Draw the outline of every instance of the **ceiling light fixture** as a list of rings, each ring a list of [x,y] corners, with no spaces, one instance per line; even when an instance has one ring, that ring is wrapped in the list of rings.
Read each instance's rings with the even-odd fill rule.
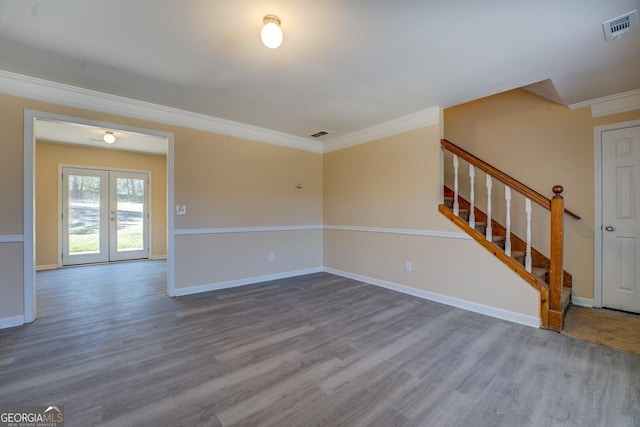
[[[264,26],[261,31],[261,38],[263,43],[267,48],[274,49],[278,48],[281,44],[283,40],[283,34],[279,24],[281,24],[280,20],[277,16],[271,15],[266,15],[263,19]]]
[[[114,143],[116,138],[115,137],[111,131],[106,131],[104,136],[103,137],[104,142],[108,144],[112,144]]]

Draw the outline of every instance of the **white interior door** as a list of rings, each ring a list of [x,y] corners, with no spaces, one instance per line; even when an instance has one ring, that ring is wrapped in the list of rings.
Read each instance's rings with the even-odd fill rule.
[[[611,308],[640,313],[640,276],[637,270],[640,260],[640,126],[603,132],[602,141],[602,216],[603,222],[602,255],[602,306]]]
[[[115,171],[65,167],[62,171],[63,188],[62,195],[62,265],[70,265],[149,258],[149,226],[148,191],[149,179],[147,173]]]

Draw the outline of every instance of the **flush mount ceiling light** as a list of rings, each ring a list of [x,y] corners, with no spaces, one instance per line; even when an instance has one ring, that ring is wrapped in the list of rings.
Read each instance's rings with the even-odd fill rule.
[[[281,44],[283,40],[283,34],[279,24],[281,24],[280,20],[277,16],[271,15],[266,15],[263,19],[264,26],[261,31],[261,38],[263,43],[267,48],[274,49],[278,48]]]
[[[103,137],[103,141],[108,144],[112,144],[114,143],[116,138],[115,137],[111,131],[106,131]]]

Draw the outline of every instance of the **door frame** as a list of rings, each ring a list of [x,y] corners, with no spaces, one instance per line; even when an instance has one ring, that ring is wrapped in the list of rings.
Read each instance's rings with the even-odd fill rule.
[[[62,163],[58,165],[58,178],[62,175],[64,169],[68,168],[92,170],[98,170],[108,172],[115,171],[113,172],[135,173],[146,174],[148,182],[145,188],[145,194],[147,206],[147,215],[145,227],[145,232],[147,240],[148,250],[148,257],[139,259],[152,259],[152,255],[151,251],[153,243],[151,229],[152,231],[152,194],[151,190],[152,184],[152,172],[148,170],[141,170],[120,168],[93,166],[78,165]],[[63,242],[64,236],[64,227],[61,221],[58,224],[58,268],[64,268],[62,255],[64,252],[64,246]],[[64,193],[64,186],[58,185],[58,219],[60,219],[64,211],[63,205]],[[110,244],[106,250],[108,254],[111,252]],[[75,265],[84,265],[82,264],[72,264]],[[107,262],[111,262],[110,258]]]
[[[594,274],[593,307],[602,308],[603,276],[603,255],[602,246],[603,242],[602,185],[602,169],[603,165],[602,156],[603,133],[608,131],[640,126],[640,120],[629,121],[594,127],[594,227]]]
[[[175,296],[174,218],[172,206],[174,206],[174,133],[142,128],[101,121],[91,120],[80,117],[69,116],[40,111],[24,109],[23,170],[23,213],[24,241],[23,245],[24,317],[24,323],[32,323],[37,318],[36,295],[35,225],[35,156],[36,152],[35,127],[36,120],[54,120],[100,127],[116,130],[144,133],[165,138],[167,142],[167,282],[167,296]]]

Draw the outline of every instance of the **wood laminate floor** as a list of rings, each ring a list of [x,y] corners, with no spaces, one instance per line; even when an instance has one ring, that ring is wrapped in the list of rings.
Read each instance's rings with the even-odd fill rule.
[[[324,273],[178,298],[166,297],[165,262],[151,261],[47,271],[37,274],[39,318],[34,324],[0,331],[0,404],[64,404],[66,426],[254,426],[640,426],[640,356],[572,339],[553,332],[521,326]]]

